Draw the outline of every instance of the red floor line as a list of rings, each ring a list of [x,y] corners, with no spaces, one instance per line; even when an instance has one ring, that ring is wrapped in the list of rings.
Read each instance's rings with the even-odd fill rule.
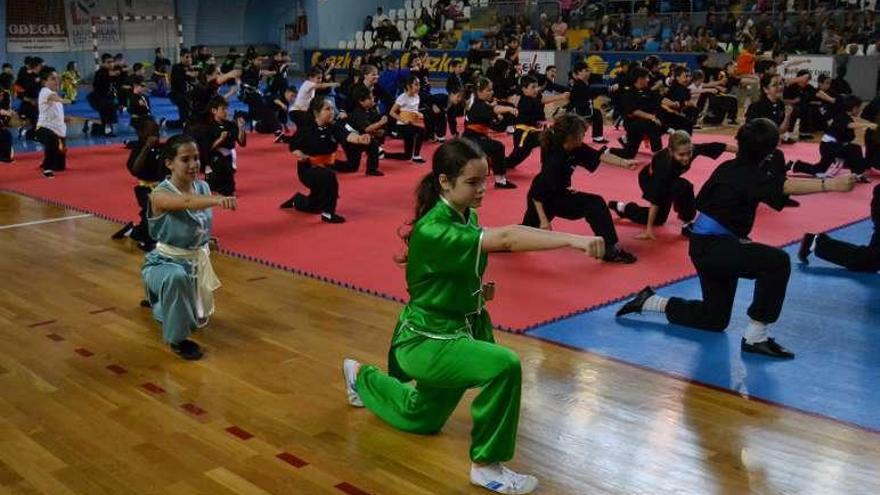
[[[181,406],[182,409],[191,414],[195,416],[199,416],[203,415],[207,413],[204,409],[192,403],[186,403]]]
[[[114,307],[108,307],[106,308],[100,309],[92,311],[89,311],[90,314],[98,314],[114,310],[116,308]]]
[[[150,382],[148,382],[141,385],[141,388],[151,393],[156,394],[161,394],[166,392],[162,387]]]
[[[258,276],[260,277],[256,277],[245,280],[248,282],[253,282],[267,279],[269,277],[265,276]]]
[[[308,463],[302,459],[288,452],[282,452],[276,455],[276,457],[284,462],[289,464],[296,468],[301,468],[308,465]]]
[[[64,337],[54,333],[52,333],[45,336],[48,338],[56,342],[65,341]]]
[[[349,495],[370,495],[370,493],[363,490],[347,482],[343,482],[333,487]]]
[[[87,349],[83,348],[78,348],[73,351],[80,355],[84,357],[90,357],[94,355],[94,353],[93,353]]]
[[[242,440],[247,440],[255,436],[241,428],[237,426],[231,426],[227,428],[226,427],[225,431],[237,437]]]
[[[117,375],[122,375],[127,373],[127,370],[123,367],[119,365],[115,364],[111,364],[113,365],[109,365],[105,368]]]
[[[34,328],[51,324],[57,322],[57,320],[53,319],[51,320],[47,320],[38,322],[28,325],[29,328]]]

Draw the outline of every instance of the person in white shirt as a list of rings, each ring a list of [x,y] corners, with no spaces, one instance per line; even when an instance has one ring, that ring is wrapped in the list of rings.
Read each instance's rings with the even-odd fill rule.
[[[404,91],[396,100],[389,112],[390,116],[397,122],[397,131],[399,136],[404,142],[404,156],[416,164],[424,164],[425,160],[420,155],[421,148],[426,136],[424,116],[419,110],[420,100],[419,95],[420,83],[417,76],[411,74],[405,79]]]
[[[66,124],[64,118],[64,110],[63,105],[71,103],[57,94],[60,82],[59,75],[53,67],[46,66],[40,72],[40,78],[43,86],[38,95],[38,110],[39,114],[36,129],[36,138],[44,147],[44,157],[41,167],[43,176],[47,178],[54,178],[54,171],[63,171],[66,167]]]
[[[377,7],[376,12],[372,19],[372,26],[374,29],[378,29],[378,27],[382,25],[383,21],[390,19],[385,15],[382,7]]]
[[[330,83],[321,83],[324,73],[320,67],[314,66],[308,72],[307,77],[300,87],[293,104],[292,111],[290,112],[291,118],[299,129],[307,122],[308,112],[311,102],[315,95],[315,91],[319,89],[332,88],[338,87],[339,83],[334,82]]]

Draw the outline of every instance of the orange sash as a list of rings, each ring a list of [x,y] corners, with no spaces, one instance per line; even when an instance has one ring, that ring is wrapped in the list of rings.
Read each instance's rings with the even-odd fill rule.
[[[466,125],[466,129],[476,133],[488,136],[491,130],[488,126],[481,124],[474,124],[470,123]]]
[[[336,160],[336,154],[334,151],[333,153],[322,155],[309,156],[308,160],[312,165],[321,166],[330,166],[335,164]]]

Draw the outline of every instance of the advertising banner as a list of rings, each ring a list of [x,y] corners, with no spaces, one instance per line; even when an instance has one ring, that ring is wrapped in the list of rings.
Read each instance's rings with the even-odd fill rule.
[[[6,4],[6,21],[7,51],[11,53],[62,52],[69,51],[67,23],[65,17],[65,9],[64,0],[8,0]]]

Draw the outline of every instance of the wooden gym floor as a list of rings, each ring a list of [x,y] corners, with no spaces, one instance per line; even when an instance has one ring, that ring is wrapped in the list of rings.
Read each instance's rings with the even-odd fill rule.
[[[119,225],[5,192],[0,195],[0,339],[0,493],[84,494],[473,494],[488,493],[468,484],[469,394],[440,436],[422,437],[394,431],[365,410],[350,408],[345,401],[339,364],[346,355],[383,365],[399,305],[242,260],[214,255],[215,268],[224,285],[218,294],[216,318],[195,337],[206,347],[206,359],[196,363],[182,362],[160,343],[159,327],[138,303],[142,294],[139,272],[143,254],[128,242],[108,239]],[[880,435],[747,399],[521,336],[500,333],[499,341],[521,354],[524,370],[523,401],[518,453],[512,466],[539,476],[542,494],[880,494]]]

